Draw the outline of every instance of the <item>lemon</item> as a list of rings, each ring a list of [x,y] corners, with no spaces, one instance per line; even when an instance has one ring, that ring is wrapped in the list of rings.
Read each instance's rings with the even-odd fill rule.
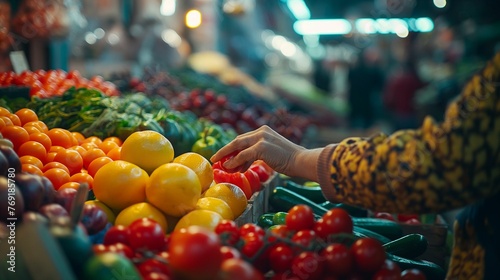
[[[232,211],[235,218],[239,217],[245,210],[248,204],[248,201],[246,197],[244,192],[237,186],[233,184],[229,183],[219,183],[212,186],[204,193],[204,197],[213,197],[218,198],[224,201],[228,204]]]
[[[114,213],[108,206],[101,202],[97,200],[89,200],[84,203],[86,204],[95,205],[101,209],[106,214],[108,222],[113,224],[115,220],[116,216]]]
[[[130,206],[122,210],[117,216],[115,220],[115,225],[119,225],[128,226],[133,222],[138,219],[145,218],[149,218],[157,222],[161,226],[165,233],[167,232],[168,228],[168,223],[166,218],[161,211],[149,203],[145,202],[141,202]]]
[[[159,167],[151,174],[149,182],[146,188],[146,196],[148,201],[168,215],[175,217],[180,217],[194,209],[198,200],[201,196],[201,186],[198,177],[194,171],[187,166],[177,163],[167,163]]]
[[[221,199],[213,197],[203,197],[198,200],[196,207],[196,209],[199,209],[210,210],[220,214],[224,219],[232,220],[234,219],[234,215],[231,208],[229,206],[226,202]]]
[[[212,183],[214,179],[213,173],[213,169],[211,163],[206,158],[201,155],[197,153],[192,152],[188,152],[178,156],[174,158],[173,162],[182,164],[192,169],[197,175],[200,181],[202,192],[206,191]]]
[[[171,143],[165,136],[155,131],[148,130],[144,131],[133,132],[122,144],[120,154],[120,159],[136,164],[150,174],[158,167],[163,164],[171,162],[174,157],[174,151]]]
[[[118,160],[106,164],[97,171],[94,177],[93,186],[93,191],[96,199],[100,201],[109,207],[114,211],[119,211],[133,204],[145,201],[146,196],[145,191],[146,186],[149,180],[148,174],[142,169],[136,165],[122,160]]]
[[[182,217],[178,222],[174,230],[176,231],[193,225],[200,226],[204,227],[213,231],[215,228],[223,219],[221,215],[213,211],[207,210],[193,210],[187,214]]]

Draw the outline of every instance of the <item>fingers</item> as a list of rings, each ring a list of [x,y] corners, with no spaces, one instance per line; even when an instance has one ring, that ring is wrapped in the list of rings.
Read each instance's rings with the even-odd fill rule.
[[[259,135],[265,130],[266,130],[267,125],[256,130],[252,131],[239,135],[232,141],[219,150],[210,158],[211,162],[216,162],[220,160],[227,155],[235,151],[242,151],[248,148],[257,142],[260,137]]]

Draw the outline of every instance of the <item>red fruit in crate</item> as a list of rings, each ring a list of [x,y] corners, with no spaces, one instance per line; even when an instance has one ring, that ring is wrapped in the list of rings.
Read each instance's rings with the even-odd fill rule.
[[[174,232],[171,235],[171,241],[168,252],[171,268],[176,272],[186,277],[194,279],[198,279],[202,277],[209,279],[216,276],[222,263],[222,255],[220,251],[221,244],[218,235],[214,232],[199,226],[191,226]]]
[[[223,260],[235,258],[239,259],[241,258],[241,254],[236,248],[229,246],[221,246],[220,250],[222,255]]]
[[[356,267],[363,271],[363,272],[372,273],[376,271],[381,268],[384,263],[386,259],[386,254],[384,249],[381,243],[377,240],[373,238],[362,238],[357,240],[352,244],[351,249],[352,254],[353,254]]]
[[[214,231],[219,235],[222,242],[222,244],[233,245],[235,245],[238,241],[240,237],[239,229],[236,223],[232,220],[223,220],[215,227]]]
[[[354,259],[352,254],[350,250],[346,245],[339,243],[334,243],[329,245],[321,251],[320,255],[324,259],[325,263],[326,270],[333,274],[339,276],[345,276],[349,274],[353,270],[354,264]]]
[[[346,233],[352,233],[353,228],[353,224],[352,219],[348,213],[344,210],[340,208],[336,208],[327,211],[322,217],[321,219],[316,222],[315,226],[315,230],[321,238],[325,239],[329,236],[333,234]]]
[[[400,280],[401,278],[401,271],[398,265],[392,261],[390,260],[385,260],[385,262],[379,270],[373,275],[372,279],[375,280]]]
[[[292,240],[292,241],[301,246],[305,248],[309,248],[316,238],[316,232],[312,230],[300,230],[293,235]]]
[[[260,182],[265,182],[270,178],[270,174],[266,169],[265,167],[259,164],[252,164],[249,169],[253,171],[258,175]]]
[[[161,226],[155,221],[151,219],[147,218],[143,218],[132,222],[129,226],[130,233],[129,234],[129,243],[131,248],[135,251],[141,252],[144,251],[150,251],[157,252],[162,250],[165,246],[164,232]]]
[[[421,271],[417,269],[407,269],[401,272],[401,280],[426,280],[426,278],[425,274]]]
[[[278,273],[287,271],[291,267],[292,261],[294,257],[294,253],[292,249],[287,245],[282,244],[284,245],[278,245],[271,248],[269,252],[269,259],[270,265],[273,270],[273,271]]]
[[[421,223],[418,219],[412,218],[410,219],[409,219],[404,222],[405,224],[414,225],[420,225]]]
[[[242,248],[241,249],[242,254],[249,258],[251,258],[256,255],[259,251],[264,245],[263,235],[253,232],[252,232],[242,236],[244,243],[244,244]]]
[[[398,214],[397,217],[398,221],[403,222],[405,222],[411,219],[413,219],[420,220],[420,216],[416,214]]]
[[[259,226],[253,223],[247,223],[243,225],[242,225],[239,230],[239,235],[242,237],[244,237],[250,233],[254,233],[258,235],[263,236],[265,235],[265,231]]]
[[[128,227],[121,225],[115,225],[108,229],[108,230],[105,235],[103,240],[103,244],[108,245],[114,244],[116,243],[120,243],[128,245],[129,243],[129,238],[130,230]]]
[[[136,266],[138,270],[142,276],[145,276],[153,272],[155,272],[163,274],[169,276],[173,275],[172,274],[169,267],[168,267],[167,263],[159,260],[150,258],[143,261],[137,264]]]
[[[324,265],[320,257],[317,253],[309,251],[304,251],[294,258],[292,262],[291,271],[295,275],[300,279],[321,279],[324,271]]]
[[[253,171],[249,169],[243,173],[247,179],[251,188],[253,194],[254,193],[260,191],[261,187],[262,187],[260,179],[258,175]]]
[[[228,259],[223,262],[220,268],[219,278],[216,279],[225,280],[263,280],[264,278],[262,274],[249,263],[241,259]]]
[[[306,205],[296,205],[289,210],[285,220],[286,226],[291,230],[313,229],[315,221],[314,219],[314,215],[311,208]]]
[[[385,212],[378,212],[376,213],[375,213],[374,217],[376,218],[389,220],[393,221],[395,220],[392,214]]]

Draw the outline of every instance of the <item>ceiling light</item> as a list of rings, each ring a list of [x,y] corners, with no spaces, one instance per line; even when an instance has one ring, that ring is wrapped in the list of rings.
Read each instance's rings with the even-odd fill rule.
[[[343,19],[318,19],[316,20],[301,20],[297,21],[293,24],[293,28],[296,33],[302,35],[339,35],[348,34],[352,29],[351,24],[347,20]]]

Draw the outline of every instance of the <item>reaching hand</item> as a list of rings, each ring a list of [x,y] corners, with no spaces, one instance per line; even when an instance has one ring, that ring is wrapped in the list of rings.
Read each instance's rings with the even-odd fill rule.
[[[309,150],[288,140],[267,126],[263,126],[255,130],[238,136],[231,142],[217,152],[210,160],[215,163],[231,153],[239,152],[235,156],[224,163],[224,167],[228,169],[235,169],[239,171],[246,171],[254,161],[259,159],[265,162],[277,172],[290,176],[297,176],[312,180],[316,180],[316,175],[317,159],[322,149]]]

